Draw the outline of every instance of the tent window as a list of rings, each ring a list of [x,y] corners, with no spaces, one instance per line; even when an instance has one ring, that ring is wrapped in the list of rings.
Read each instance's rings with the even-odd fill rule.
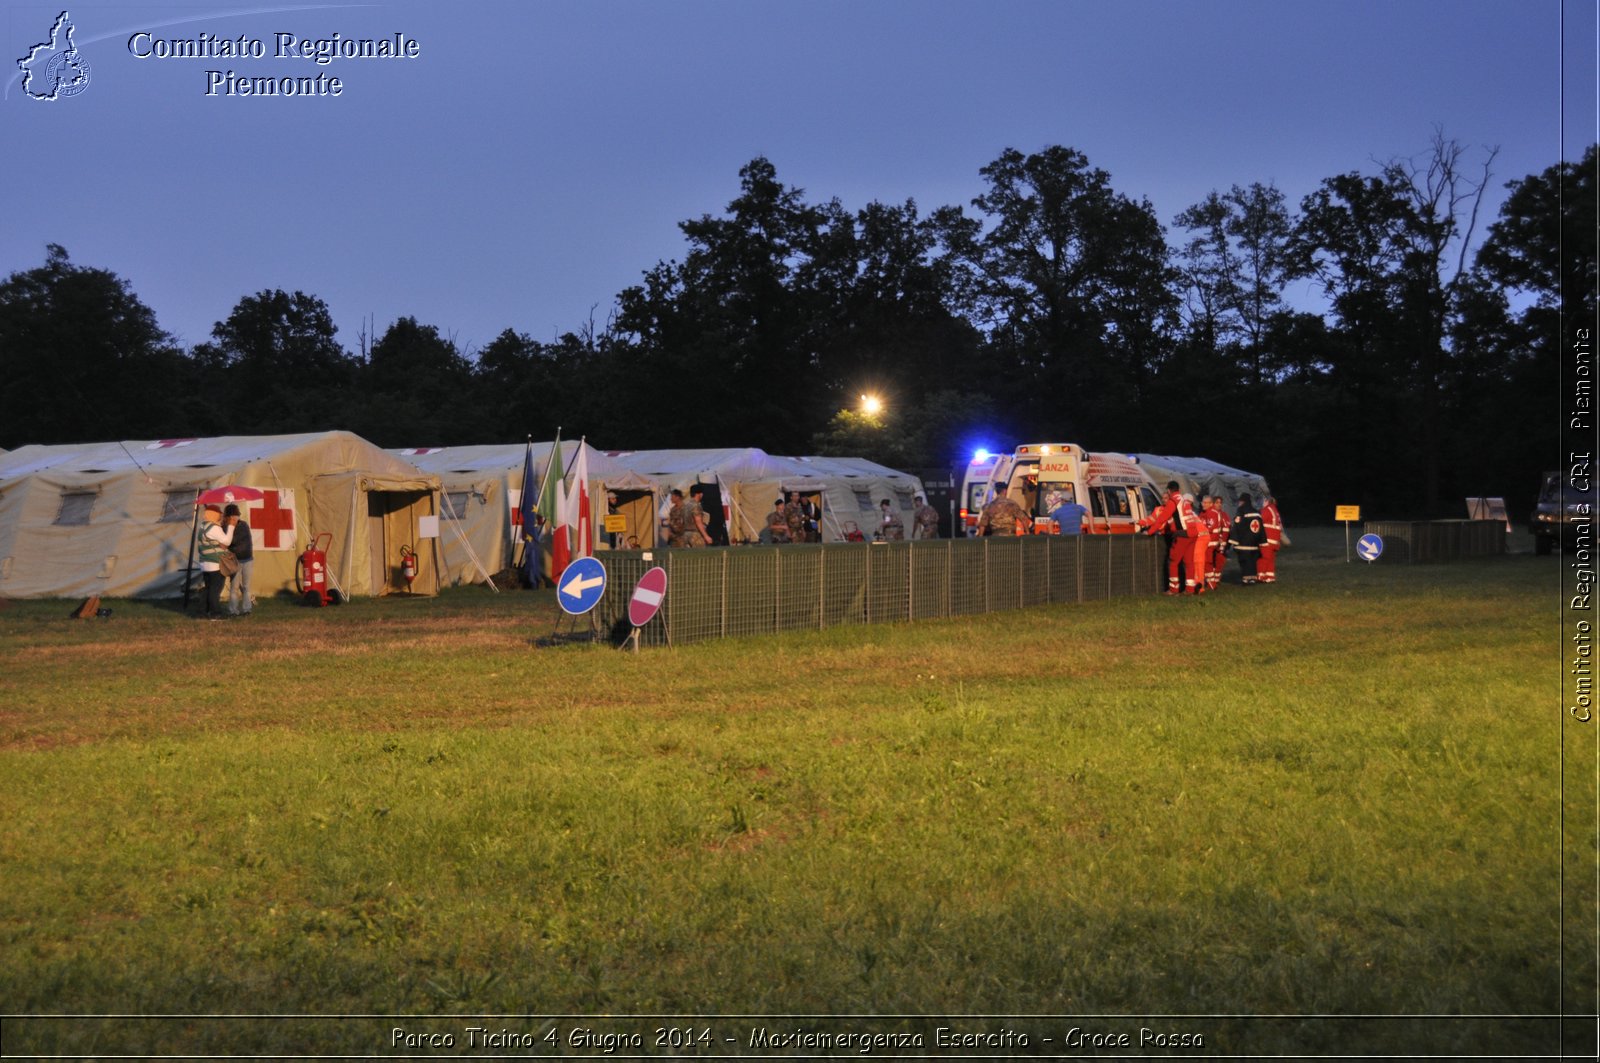
[[[186,523],[192,521],[196,492],[193,488],[172,489],[165,493],[160,523]]]
[[[908,488],[897,487],[894,489],[897,500],[898,507],[903,510],[909,510],[913,509],[912,500],[912,491]]]
[[[459,521],[465,519],[468,504],[474,494],[473,490],[450,491],[446,492],[446,518]]]
[[[89,524],[92,507],[98,495],[93,492],[77,492],[62,494],[61,506],[54,524],[65,526],[80,526]]]
[[[871,512],[875,510],[876,506],[871,497],[870,489],[852,488],[854,494],[861,512]]]

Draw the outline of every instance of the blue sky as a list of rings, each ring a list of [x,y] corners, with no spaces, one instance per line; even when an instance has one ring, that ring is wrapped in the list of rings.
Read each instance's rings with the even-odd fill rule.
[[[68,5],[90,81],[79,94],[45,103],[24,94],[15,61],[46,37],[62,6],[3,1],[7,78],[0,112],[11,176],[0,189],[0,276],[42,264],[47,242],[65,245],[75,262],[117,272],[185,346],[203,341],[240,298],[268,288],[308,291],[327,302],[349,349],[369,317],[378,331],[409,314],[476,350],[508,326],[543,340],[607,315],[616,294],[657,262],[683,254],[679,220],[720,211],[737,193],[737,169],[758,154],[772,159],[783,182],[856,210],[871,201],[965,204],[983,190],[978,170],[1009,146],[1026,152],[1061,143],[1083,151],[1126,196],[1150,200],[1164,224],[1215,188],[1271,181],[1295,204],[1323,178],[1425,151],[1436,127],[1470,149],[1473,162],[1497,145],[1491,204],[1498,206],[1504,183],[1542,170],[1596,140],[1596,14],[1593,0],[1328,0],[1322,3],[1176,0],[624,0],[296,5],[208,3]],[[327,65],[273,55],[279,31],[301,38],[411,38],[416,59],[339,59]],[[208,69],[250,77],[340,77],[342,95],[287,98],[207,96]],[[266,58],[138,58],[128,43],[141,30],[158,39],[243,36],[264,42]]]

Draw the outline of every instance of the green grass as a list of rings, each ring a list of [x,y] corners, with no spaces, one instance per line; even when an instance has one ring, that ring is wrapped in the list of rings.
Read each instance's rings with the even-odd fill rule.
[[[1147,1024],[1203,1031],[1206,1052],[1549,1051],[1549,1028],[1516,1022],[1339,1020],[1337,1015],[1520,1016],[1593,1009],[1593,800],[1568,801],[1564,844],[1556,559],[1517,555],[1472,564],[1374,567],[1344,563],[1342,532],[1308,530],[1280,557],[1281,584],[1189,600],[1124,600],[913,625],[860,627],[629,653],[592,645],[539,646],[557,624],[549,592],[371,601],[319,612],[268,601],[249,620],[204,625],[159,605],[115,601],[111,620],[67,621],[64,603],[10,603],[0,620],[0,1010],[12,1013],[481,1015],[722,1014],[1194,1016]],[[6,1052],[380,1051],[393,1022],[10,1021]],[[1567,775],[1593,773],[1592,735],[1568,747]],[[1562,951],[1563,854],[1569,937],[1589,940]],[[409,1026],[462,1031],[465,1020],[417,1020]],[[481,1025],[547,1032],[555,1027],[509,1019]],[[1029,1020],[1059,1038],[1070,1023]]]

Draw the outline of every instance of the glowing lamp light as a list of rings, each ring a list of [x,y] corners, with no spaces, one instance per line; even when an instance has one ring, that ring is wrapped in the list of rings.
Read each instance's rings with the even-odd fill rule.
[[[980,448],[974,452],[973,460],[980,463],[988,461],[991,456],[988,450]]]
[[[861,404],[863,413],[869,416],[875,416],[882,411],[883,405],[880,399],[876,395],[861,394]]]

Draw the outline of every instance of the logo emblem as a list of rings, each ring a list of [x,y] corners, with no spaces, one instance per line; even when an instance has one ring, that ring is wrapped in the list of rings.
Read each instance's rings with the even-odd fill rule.
[[[77,95],[87,89],[90,79],[90,66],[73,43],[75,28],[68,11],[63,10],[50,30],[49,39],[32,47],[27,54],[16,61],[23,75],[21,85],[23,92],[32,99],[49,102]]]

